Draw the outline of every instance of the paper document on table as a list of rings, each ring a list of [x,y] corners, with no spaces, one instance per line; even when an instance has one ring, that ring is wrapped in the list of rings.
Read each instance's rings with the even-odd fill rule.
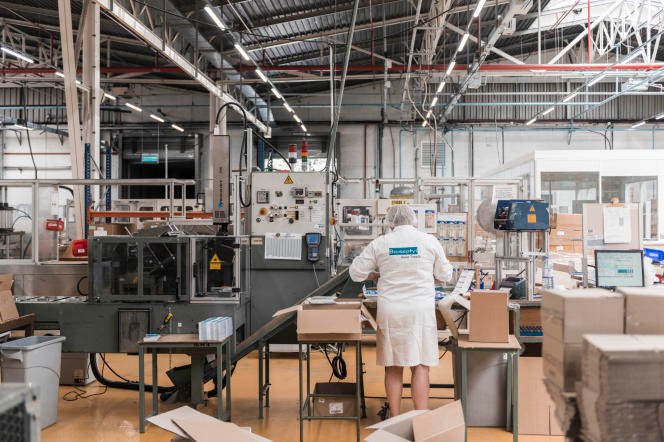
[[[631,226],[630,209],[626,207],[604,207],[603,211],[604,243],[608,244],[629,243],[631,240]]]
[[[302,235],[291,233],[265,233],[265,242],[264,259],[285,260],[301,260],[302,256]]]
[[[454,290],[450,293],[453,295],[459,294],[460,295],[467,293],[474,278],[475,272],[474,270],[464,270],[459,277],[456,284]]]

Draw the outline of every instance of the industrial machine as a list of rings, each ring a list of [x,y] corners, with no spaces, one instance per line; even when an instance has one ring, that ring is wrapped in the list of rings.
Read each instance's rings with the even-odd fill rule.
[[[494,227],[499,230],[508,231],[544,231],[549,229],[549,203],[543,201],[533,200],[498,200],[494,220]]]

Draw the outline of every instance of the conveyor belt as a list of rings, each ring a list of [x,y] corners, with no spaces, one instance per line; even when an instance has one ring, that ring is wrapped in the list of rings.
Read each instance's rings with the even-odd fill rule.
[[[258,348],[259,343],[267,341],[283,330],[294,321],[296,314],[293,312],[272,319],[247,338],[238,344],[232,358],[234,364],[254,350]],[[297,303],[299,304],[308,298],[314,296],[330,296],[341,290],[348,279],[348,270],[345,269],[319,287],[308,294]]]

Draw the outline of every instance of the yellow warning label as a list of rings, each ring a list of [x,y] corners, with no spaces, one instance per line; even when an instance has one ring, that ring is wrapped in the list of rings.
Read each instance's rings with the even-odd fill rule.
[[[294,183],[293,180],[290,175],[287,175],[286,179],[284,180],[284,184],[288,184],[289,185]]]
[[[209,263],[209,269],[212,270],[221,270],[221,261],[217,255],[218,254],[214,254]]]
[[[537,221],[536,214],[528,214],[527,218],[527,222],[530,223],[536,223]]]
[[[535,212],[535,210],[534,205],[531,205],[529,211],[531,212]]]

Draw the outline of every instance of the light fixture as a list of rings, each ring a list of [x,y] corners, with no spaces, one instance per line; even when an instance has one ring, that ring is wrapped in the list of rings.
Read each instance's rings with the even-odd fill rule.
[[[433,108],[436,104],[438,100],[438,97],[437,96],[433,98],[431,102],[430,107]]]
[[[226,30],[228,28],[227,27],[223,22],[217,15],[213,9],[208,5],[204,7],[205,12],[209,15],[213,22],[222,30]]]
[[[275,96],[278,99],[283,99],[283,97],[275,87],[272,87],[271,91]]]
[[[293,113],[294,112],[291,106],[286,102],[284,102],[284,106],[287,111],[291,113]]]
[[[255,71],[255,72],[260,79],[264,82],[268,82],[268,78],[266,76],[261,70],[257,68]]]
[[[302,130],[302,131],[306,133],[307,131],[306,127],[302,124],[300,125],[302,126],[300,126]]]
[[[444,82],[446,81],[444,81],[440,83],[436,91],[437,94],[442,92],[443,89],[446,83]]]
[[[477,18],[480,14],[483,7],[486,1],[487,0],[479,0],[477,4],[476,8],[473,14],[473,18]]]
[[[302,123],[302,121],[295,113],[293,116],[294,120],[298,123]]]
[[[56,70],[55,75],[61,78],[64,78],[65,77],[64,73],[60,72],[61,71],[57,71]]]
[[[423,121],[422,126],[423,127],[425,127],[427,125],[427,121],[425,121],[427,120]]]
[[[446,76],[449,76],[453,70],[456,64],[456,63],[454,60],[450,62],[446,71]]]
[[[469,38],[469,34],[467,33],[465,33],[462,38],[459,44],[457,51],[460,52],[462,51],[466,43]]]
[[[426,115],[425,119],[426,118],[428,120],[432,114],[432,110],[430,109]]]
[[[538,118],[534,117],[533,118],[529,120],[524,124],[527,126],[528,126],[534,123],[537,119]]]
[[[628,63],[636,58],[643,53],[643,49],[640,49],[636,51],[629,55],[619,62],[621,64]]]
[[[142,109],[139,107],[130,103],[125,103],[125,106],[129,108],[138,112],[142,112]]]
[[[104,91],[103,96],[106,98],[113,101],[116,101],[117,98],[114,96]]]
[[[555,110],[555,106],[554,108],[553,106],[549,108],[543,112],[542,111],[542,116],[543,116],[547,115]]]
[[[150,114],[150,118],[151,118],[161,123],[164,123],[165,121],[164,119],[154,114]]]
[[[657,120],[659,120],[664,119],[664,113],[662,113],[658,114],[655,118]]]
[[[631,126],[632,129],[639,127],[645,124],[647,122],[644,120],[642,120],[636,123]]]
[[[578,92],[573,92],[562,100],[565,103],[570,101],[575,98],[578,94]]]
[[[588,87],[592,87],[593,86],[606,77],[608,75],[605,73],[603,73],[599,75],[590,80],[589,84],[588,82]]]
[[[2,46],[0,49],[4,52],[14,57],[24,61],[28,63],[34,63],[35,61],[31,58],[12,49],[8,47]]]
[[[184,132],[184,128],[181,127],[175,124],[172,124],[171,127],[176,130],[180,132]]]
[[[14,124],[14,127],[21,130],[26,130],[31,131],[34,129],[32,128],[24,125],[18,124]]]
[[[81,86],[82,84],[79,80],[75,80],[75,84],[78,86]]]
[[[246,61],[249,61],[250,59],[249,55],[248,54],[245,50],[239,43],[235,43],[234,46],[235,48]]]

